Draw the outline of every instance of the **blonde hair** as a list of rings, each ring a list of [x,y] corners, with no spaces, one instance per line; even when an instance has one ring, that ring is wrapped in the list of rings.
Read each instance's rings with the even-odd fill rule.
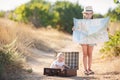
[[[64,54],[60,52],[59,54],[58,52],[57,58],[58,58],[63,55],[64,55]]]

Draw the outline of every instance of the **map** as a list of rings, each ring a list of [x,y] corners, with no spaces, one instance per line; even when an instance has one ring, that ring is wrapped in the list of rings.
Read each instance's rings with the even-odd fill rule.
[[[79,19],[73,18],[74,25],[73,36],[73,41],[81,44],[94,44],[103,42],[107,42],[109,39],[107,30],[109,19],[109,17],[107,17],[105,18],[91,19]]]

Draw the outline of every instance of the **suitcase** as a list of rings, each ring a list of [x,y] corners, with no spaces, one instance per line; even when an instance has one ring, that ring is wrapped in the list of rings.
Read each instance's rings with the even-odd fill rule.
[[[76,76],[77,74],[77,70],[75,69],[64,69],[62,72],[61,69],[48,68],[44,68],[44,75],[51,76],[56,76],[67,77]]]
[[[64,77],[77,76],[77,71],[79,68],[79,52],[61,52],[65,54],[65,64],[71,68],[67,69],[67,68],[62,71],[60,70],[62,69],[48,68],[44,68],[44,75],[53,76],[60,76]]]
[[[72,69],[77,69],[78,71],[79,67],[79,52],[75,51],[71,52],[66,51],[68,52],[61,52],[64,53],[65,57],[65,64],[71,68]],[[56,53],[56,55],[60,52],[62,51],[60,51]]]
[[[64,70],[59,73],[58,72],[58,76],[66,77],[77,76],[77,70],[75,69],[66,69]]]
[[[44,68],[44,75],[53,76],[58,76],[58,75],[61,71],[61,69],[48,68]]]

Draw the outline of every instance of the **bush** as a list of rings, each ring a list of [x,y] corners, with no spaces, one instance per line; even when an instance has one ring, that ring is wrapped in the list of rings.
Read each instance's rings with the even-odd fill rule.
[[[103,47],[100,51],[103,55],[103,57],[108,56],[106,57],[110,56],[109,57],[115,56],[119,56],[120,54],[120,31],[118,31],[113,35],[109,35],[110,40],[109,41],[105,43]]]
[[[0,13],[0,17],[4,17],[5,16],[5,12],[1,11]]]
[[[13,41],[13,42],[9,44],[2,47],[0,47],[0,74],[1,76],[5,74],[3,73],[5,73],[9,75],[10,74],[15,75],[16,73],[16,71],[18,71],[22,69],[23,65],[23,64],[25,60],[21,54],[19,52],[18,54],[17,47],[14,45],[16,44],[16,40]],[[3,76],[6,77],[12,77],[10,76]]]
[[[2,27],[1,25],[0,30],[0,80],[2,80],[7,77],[9,78],[14,76],[16,75],[20,75],[22,70],[23,70],[23,69],[25,65],[25,59],[23,55],[21,54],[24,53],[23,51],[19,49],[19,45],[17,44],[20,44],[19,39],[14,37],[16,37],[16,30],[11,27]],[[5,79],[8,80],[12,80],[10,79]],[[17,79],[12,79],[15,80]],[[2,79],[1,77],[2,75]]]
[[[73,22],[73,18],[83,18],[82,15],[82,11],[83,11],[82,7],[78,4],[74,4],[70,2],[63,1],[63,2],[58,1],[58,2],[55,3],[54,7],[54,11],[57,11],[59,14],[59,18],[60,18],[57,23],[57,24],[61,26],[61,30],[62,29],[67,32],[72,33]]]
[[[110,16],[110,20],[113,22],[120,21],[120,5],[119,5],[114,9],[109,9],[106,15],[106,16]]]
[[[57,21],[58,17],[58,13],[54,11],[55,12],[50,12],[50,4],[48,3],[38,2],[40,3],[34,2],[30,2],[32,3],[24,4],[22,5],[17,8],[13,11],[14,12],[10,14],[9,17],[11,19],[15,21],[24,22],[25,23],[32,22],[30,23],[34,24],[35,27],[45,26],[45,27],[49,25],[50,25],[54,26],[55,24],[58,20]]]
[[[12,65],[17,63],[17,66],[20,66],[20,63],[23,63],[21,62],[22,58],[21,59],[22,55],[21,54],[17,52],[17,47],[15,46],[16,42],[16,40],[13,41],[13,42],[7,45],[3,46],[3,48],[1,48],[0,53],[0,64],[7,65],[11,65],[12,63]]]
[[[37,27],[41,27],[45,26],[43,27],[52,26],[54,28],[58,28],[67,32],[72,33],[73,21],[74,16],[76,18],[82,18],[82,11],[83,11],[82,7],[78,4],[74,4],[70,2],[63,1],[59,1],[57,2],[53,5],[52,5],[48,2],[41,1],[37,0],[32,0],[32,1],[26,4],[24,4],[15,9],[9,16],[9,18],[13,20],[27,23],[30,22],[36,27],[39,28]]]

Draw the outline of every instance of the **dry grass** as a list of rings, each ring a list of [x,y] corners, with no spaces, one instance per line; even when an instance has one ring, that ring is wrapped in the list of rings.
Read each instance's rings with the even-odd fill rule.
[[[11,42],[15,39],[16,35],[12,29],[5,27],[0,26],[0,43],[1,45],[10,43]]]
[[[13,75],[15,76],[20,74],[23,69],[24,66],[24,70],[26,68],[27,64],[25,61],[25,59],[23,55],[27,55],[27,50],[31,44],[32,40],[31,36],[30,38],[30,33],[28,33],[33,31],[29,31],[27,27],[18,27],[18,25],[21,26],[23,26],[23,24],[19,25],[19,23],[16,23],[5,19],[4,21],[4,19],[0,19],[0,52],[1,50],[0,55],[0,59],[2,60],[0,65],[4,65],[7,66],[3,68],[5,68],[5,71],[4,71],[7,75],[4,76],[7,77],[5,76],[9,77],[13,77]],[[1,75],[0,77],[1,79]],[[27,32],[28,31],[30,32]]]
[[[116,31],[120,31],[120,22],[111,22],[109,25],[111,35],[112,33],[113,35]]]
[[[120,64],[119,66],[120,61],[120,57],[118,57],[114,60],[113,61],[111,65],[113,65],[113,68],[111,68],[115,71],[119,71],[120,73]]]
[[[0,26],[1,30],[0,28],[1,35],[0,33],[1,39],[3,41],[0,41],[2,43],[8,43],[15,39],[16,37],[17,39],[17,46],[19,47],[20,51],[26,51],[28,47],[33,47],[37,48],[41,50],[48,51],[53,51],[61,49],[59,48],[64,48],[66,45],[67,42],[68,44],[71,43],[71,35],[67,34],[64,33],[56,30],[55,29],[47,28],[46,29],[44,28],[37,29],[33,28],[32,27],[31,25],[27,25],[23,23],[19,23],[11,21],[7,19],[0,19],[0,23],[1,27]]]

